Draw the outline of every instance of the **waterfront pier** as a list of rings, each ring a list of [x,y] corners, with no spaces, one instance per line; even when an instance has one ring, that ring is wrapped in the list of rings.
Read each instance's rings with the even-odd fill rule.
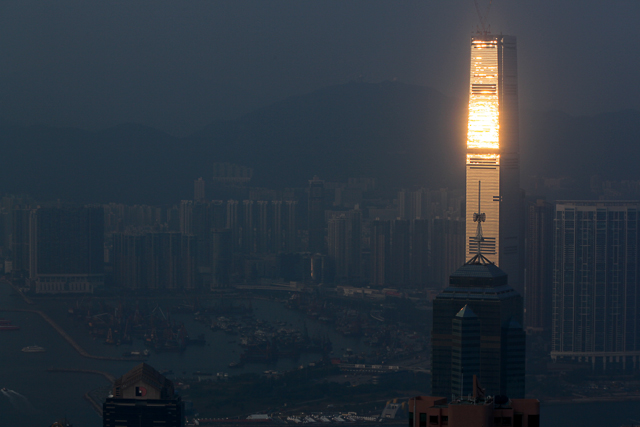
[[[81,356],[92,359],[101,360],[124,361],[142,361],[146,360],[146,357],[123,357],[101,356],[90,354],[85,350],[54,321],[47,314],[40,310],[26,309],[8,309],[0,309],[0,311],[11,312],[25,312],[38,314],[44,320],[48,323],[72,346]]]

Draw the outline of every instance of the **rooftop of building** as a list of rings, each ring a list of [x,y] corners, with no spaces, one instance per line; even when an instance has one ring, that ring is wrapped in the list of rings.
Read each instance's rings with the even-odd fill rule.
[[[473,311],[468,305],[465,305],[456,315],[456,317],[465,318],[477,318],[477,316]]]
[[[122,396],[117,395],[116,390],[122,390],[142,381],[159,390],[162,390],[162,394],[168,397],[172,397],[174,389],[173,382],[166,378],[151,366],[143,362],[133,368],[128,372],[114,382],[113,389],[113,396],[117,398]]]
[[[480,252],[451,274],[449,282],[451,286],[460,287],[496,287],[508,284],[508,275],[487,258],[483,255]]]

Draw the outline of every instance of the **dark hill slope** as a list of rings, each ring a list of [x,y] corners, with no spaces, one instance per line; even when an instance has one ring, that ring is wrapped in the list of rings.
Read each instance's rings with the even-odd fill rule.
[[[189,137],[180,139],[147,127],[128,124],[97,132],[38,126],[25,127],[0,125],[0,192],[27,193],[39,199],[61,199],[84,202],[173,203],[192,196],[192,179],[210,176],[212,163],[228,161],[254,167],[254,185],[281,187],[304,185],[314,174],[328,180],[343,180],[350,176],[372,176],[391,186],[461,187],[464,181],[464,153],[466,100],[451,99],[429,88],[392,82],[377,84],[353,83],[325,88],[306,95],[287,99],[232,121],[218,121]],[[611,179],[640,179],[638,164],[640,157],[640,114],[636,111],[625,111],[588,117],[574,117],[558,112],[523,112],[521,116],[521,160],[523,175],[572,176],[587,180],[594,172]]]
[[[392,185],[415,185],[434,180],[443,185],[464,171],[451,160],[463,154],[464,126],[464,107],[430,88],[387,82],[379,84],[349,84],[331,87],[300,97],[291,98],[247,115],[235,122],[215,123],[187,140],[194,146],[207,147],[207,142],[215,147],[216,154],[231,161],[248,165],[254,168],[256,181],[266,185],[281,186],[302,185],[315,174],[327,179],[345,179],[350,176],[372,176]]]

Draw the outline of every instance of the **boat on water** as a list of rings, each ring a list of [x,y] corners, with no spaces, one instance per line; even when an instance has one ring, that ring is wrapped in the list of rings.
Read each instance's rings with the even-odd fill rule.
[[[147,357],[151,354],[150,353],[148,349],[144,349],[146,350],[140,351],[136,350],[123,353],[123,357],[132,357],[134,358]]]
[[[0,331],[17,330],[21,328],[17,326],[12,324],[10,320],[2,318],[1,320],[0,318]]]
[[[5,387],[4,387],[0,390],[3,392],[8,392],[8,389]]]
[[[22,351],[23,352],[45,352],[45,349],[42,347],[35,345],[33,346],[28,346],[23,348]]]

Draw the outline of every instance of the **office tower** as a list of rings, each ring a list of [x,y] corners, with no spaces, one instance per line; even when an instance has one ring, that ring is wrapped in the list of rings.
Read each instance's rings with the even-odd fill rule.
[[[205,182],[204,180],[201,176],[200,178],[194,181],[194,201],[204,201],[205,199]]]
[[[103,404],[103,427],[118,427],[122,426],[153,427],[160,425],[168,427],[184,427],[184,405],[180,396],[175,394],[173,383],[150,366],[145,363],[141,363],[114,382],[111,393]]]
[[[522,294],[523,290],[523,227],[522,204],[519,180],[519,135],[516,41],[516,37],[500,35],[478,35],[471,38],[471,55],[469,109],[466,164],[466,260],[472,257],[477,253],[475,237],[476,227],[473,221],[473,215],[480,193],[482,209],[487,213],[487,220],[484,226],[484,240],[481,244],[483,253],[488,256],[503,270],[509,274],[511,285]]]
[[[473,394],[473,377],[480,375],[480,323],[478,318],[471,308],[466,305],[456,314],[452,321],[452,343],[451,347],[452,353],[451,386],[453,394],[461,396],[467,396]]]
[[[477,365],[472,356],[476,348],[475,340],[479,338],[480,354],[478,378],[488,395],[506,395],[512,398],[520,398],[524,397],[525,335],[522,328],[523,304],[522,298],[508,283],[507,274],[481,255],[477,255],[458,269],[450,276],[449,285],[433,302],[432,357],[432,394],[445,397],[460,396],[461,373],[475,370]],[[458,315],[471,317],[473,312],[479,323],[479,337],[473,336],[478,330],[471,320],[460,319]],[[470,361],[470,367],[459,365],[465,360]],[[463,395],[469,390],[466,377]],[[461,322],[466,322],[463,329]]]
[[[640,354],[640,327],[639,258],[640,202],[602,201],[569,201],[557,203],[554,224],[554,258],[552,316],[552,359],[588,363],[595,369],[639,369],[638,358]]]
[[[104,284],[104,211],[101,207],[65,208],[38,208],[32,222],[30,251],[31,255],[30,279],[34,282],[36,293],[92,293],[95,288]]]
[[[325,245],[324,239],[325,219],[324,181],[315,176],[309,181],[308,196],[308,251],[314,253],[323,253]]]
[[[527,329],[536,330],[550,330],[551,324],[551,299],[553,276],[553,229],[554,205],[543,200],[536,200],[528,203],[526,207],[526,244],[525,281],[526,285],[525,294],[525,325]]]

